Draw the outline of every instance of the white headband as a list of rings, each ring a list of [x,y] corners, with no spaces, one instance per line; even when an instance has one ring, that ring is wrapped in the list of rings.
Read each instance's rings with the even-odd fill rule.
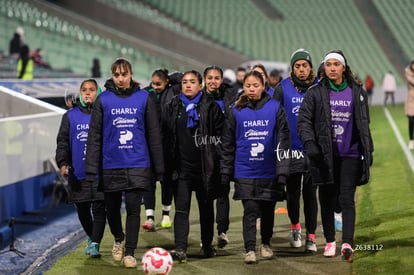
[[[337,53],[330,53],[326,55],[323,62],[324,62],[324,65],[328,59],[335,59],[341,62],[341,63],[344,67],[346,66],[344,57],[341,55]]]

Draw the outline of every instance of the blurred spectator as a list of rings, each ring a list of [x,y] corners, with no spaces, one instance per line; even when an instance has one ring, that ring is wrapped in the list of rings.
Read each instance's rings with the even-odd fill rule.
[[[405,78],[407,85],[407,95],[405,103],[405,113],[408,118],[409,126],[408,132],[410,141],[409,142],[408,147],[410,150],[414,150],[414,60],[412,60],[409,65],[405,68],[404,73],[405,71]]]
[[[236,81],[236,76],[235,72],[231,69],[225,69],[223,73],[223,82],[231,86],[233,86]]]
[[[236,92],[237,94],[241,92],[243,89],[243,84],[244,76],[245,76],[247,72],[246,68],[242,67],[238,67],[236,71],[236,81],[234,84],[233,88]]]
[[[76,96],[72,94],[66,94],[66,91],[65,94],[64,99],[67,110],[68,109],[74,108],[73,107],[75,104],[77,100],[76,101]]]
[[[35,65],[35,66],[44,68],[49,69],[51,69],[51,67],[43,58],[41,54],[42,53],[42,49],[41,48],[37,48],[36,50],[32,52],[32,57],[34,61]]]
[[[16,34],[17,32],[20,36],[21,41],[22,45],[26,44],[24,34],[24,29],[21,27],[17,27],[16,30]]]
[[[396,81],[392,71],[390,71],[386,73],[383,80],[382,88],[385,95],[384,102],[384,106],[385,108],[389,97],[391,98],[392,105],[395,106],[395,100],[394,95],[397,88],[396,85]]]
[[[93,61],[93,67],[91,69],[92,73],[92,77],[95,78],[99,78],[101,77],[100,60],[98,58],[94,58]]]
[[[19,79],[28,80],[32,80],[33,78],[33,68],[34,64],[33,60],[30,56],[30,51],[28,46],[27,45],[23,45],[20,49],[20,54],[19,58],[17,62],[17,76]]]
[[[368,100],[370,106],[372,103],[372,99],[374,83],[372,76],[368,74],[365,79],[365,83],[364,84],[366,91],[368,95]]]
[[[24,33],[23,29],[20,27],[18,27],[13,35],[13,38],[10,40],[9,45],[9,56],[16,60],[19,58],[20,50],[20,49],[24,44],[24,36],[23,38]]]
[[[274,70],[270,71],[269,77],[268,81],[270,88],[274,89],[277,84],[281,81],[281,78],[280,71],[276,69],[272,69]]]

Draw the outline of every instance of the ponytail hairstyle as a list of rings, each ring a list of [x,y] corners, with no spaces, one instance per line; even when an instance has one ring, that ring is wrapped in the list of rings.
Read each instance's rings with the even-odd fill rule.
[[[164,68],[158,68],[160,69],[156,69],[152,74],[152,78],[154,76],[156,76],[163,80],[169,80],[168,69]]]

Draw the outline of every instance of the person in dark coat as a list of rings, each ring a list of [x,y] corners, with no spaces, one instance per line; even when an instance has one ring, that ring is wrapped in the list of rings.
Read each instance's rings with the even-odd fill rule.
[[[236,94],[237,95],[238,95],[242,92],[243,88],[243,80],[247,72],[247,69],[243,67],[238,67],[236,70],[236,81],[233,85],[233,89]]]
[[[203,91],[206,95],[211,96],[220,107],[224,114],[230,105],[235,102],[237,94],[231,87],[230,85],[224,82],[223,71],[220,67],[213,65],[214,66],[209,66],[205,69],[203,74],[205,86],[204,85]],[[230,242],[227,233],[229,228],[230,220],[229,216],[230,212],[230,206],[229,197],[230,185],[220,185],[223,189],[223,193],[216,201],[216,219],[218,236],[217,234],[217,248],[223,248]]]
[[[140,226],[140,211],[143,192],[150,189],[153,180],[162,180],[164,172],[164,162],[159,120],[154,100],[147,91],[140,89],[139,84],[132,79],[132,67],[129,61],[123,58],[117,58],[111,66],[112,78],[107,80],[105,84],[106,90],[100,95],[95,104],[92,114],[87,145],[86,161],[85,168],[88,181],[93,181],[98,174],[103,183],[108,222],[112,233],[115,238],[112,254],[115,261],[122,261],[126,268],[135,268],[137,263],[134,253],[138,243],[138,237]],[[123,193],[125,197],[126,215],[126,229],[124,235],[120,211]],[[125,257],[123,251],[125,242]]]
[[[174,231],[175,249],[172,253],[173,257],[181,263],[187,262],[187,252],[189,228],[189,214],[191,202],[192,191],[195,191],[199,209],[201,236],[203,256],[207,258],[215,256],[215,252],[212,246],[214,230],[214,217],[213,202],[220,194],[220,168],[219,164],[221,135],[224,119],[223,113],[212,97],[205,95],[202,90],[202,77],[199,72],[192,70],[184,73],[182,77],[182,90],[180,94],[172,98],[166,107],[166,111],[163,115],[165,139],[169,141],[167,147],[168,153],[167,170],[173,171],[173,178],[178,179],[173,188],[175,208],[174,225]]]
[[[143,88],[146,90],[155,98],[159,118],[161,118],[163,110],[165,112],[165,107],[172,97],[180,93],[181,87],[181,81],[182,73],[178,72],[175,72],[170,76],[167,69],[163,68],[164,69],[157,69],[152,73],[150,86]],[[164,228],[171,228],[172,224],[170,217],[170,213],[173,196],[172,187],[173,183],[171,178],[172,174],[170,170],[165,172],[164,179],[161,183],[162,214],[161,227]],[[147,219],[142,225],[143,229],[149,232],[155,232],[155,217],[154,219],[155,200],[156,182],[153,182],[151,190],[144,193],[144,203]],[[163,143],[167,142],[163,137]],[[165,151],[166,146],[163,146]]]
[[[316,186],[312,184],[311,176],[307,167],[303,144],[300,141],[297,130],[297,122],[298,112],[302,101],[309,87],[317,83],[318,79],[313,69],[311,56],[309,52],[304,49],[298,49],[291,54],[291,71],[290,76],[282,80],[275,88],[273,98],[279,101],[285,108],[288,120],[291,137],[290,166],[290,174],[286,186],[288,215],[291,222],[291,231],[290,246],[296,248],[302,247],[301,232],[301,226],[299,221],[300,213],[300,199],[302,195],[304,205],[303,209],[305,218],[306,235],[305,246],[305,252],[316,254],[317,250],[315,232],[317,225],[317,215],[318,211],[316,191]]]
[[[273,234],[274,216],[274,209],[277,201],[283,201],[285,197],[285,186],[289,171],[289,159],[290,137],[288,124],[284,108],[266,92],[266,86],[264,78],[260,72],[254,70],[247,73],[243,82],[243,93],[227,113],[222,138],[222,155],[221,165],[222,183],[225,184],[233,177],[235,184],[234,200],[241,200],[244,209],[243,218],[243,237],[246,254],[244,260],[248,264],[256,262],[256,221],[260,216],[260,229],[261,239],[260,252],[262,257],[269,259],[273,257],[273,253],[270,243]]]
[[[282,77],[281,73],[278,69],[274,69],[269,72],[269,79],[268,77],[269,86],[270,88],[275,89],[276,86],[282,81]]]
[[[18,27],[13,35],[13,36],[9,42],[9,55],[13,60],[17,60],[18,59],[20,55],[20,51],[21,47],[25,45],[24,33],[24,29],[22,27]]]
[[[92,66],[91,71],[92,77],[96,78],[100,78],[102,75],[101,76],[100,60],[97,58],[93,58],[92,62]]]
[[[79,102],[75,105],[63,115],[57,138],[57,144],[55,160],[60,170],[61,175],[68,178],[68,202],[75,204],[77,211],[79,220],[88,238],[88,244],[84,254],[89,254],[94,258],[100,257],[99,246],[103,236],[106,222],[106,215],[103,190],[97,179],[92,182],[86,181],[85,167],[84,167],[86,144],[88,136],[89,123],[91,118],[92,106],[100,92],[100,88],[94,79],[88,79],[81,82],[80,91]]]
[[[305,148],[306,155],[309,159],[309,164],[313,183],[319,186],[319,198],[323,228],[326,244],[324,251],[324,257],[334,257],[336,253],[334,214],[337,198],[342,210],[343,227],[341,253],[343,260],[352,261],[355,224],[355,195],[356,187],[368,183],[370,176],[370,167],[372,163],[372,154],[374,150],[369,124],[370,120],[367,93],[355,79],[343,53],[341,50],[333,50],[327,53],[323,61],[324,65],[321,80],[307,91],[300,109],[297,123],[299,136]]]
[[[19,56],[20,52],[20,49],[23,45],[21,37],[19,33],[15,32],[13,35],[13,38],[10,40],[9,45],[9,54],[12,58],[17,60]]]

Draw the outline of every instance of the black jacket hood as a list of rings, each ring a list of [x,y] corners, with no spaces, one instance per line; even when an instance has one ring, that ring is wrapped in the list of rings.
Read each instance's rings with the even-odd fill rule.
[[[129,96],[130,95],[135,91],[139,89],[140,89],[140,87],[139,83],[132,80],[131,81],[130,87],[126,89],[121,89],[117,88],[113,80],[112,79],[108,79],[105,83],[104,86],[106,89],[113,92],[117,95]]]

